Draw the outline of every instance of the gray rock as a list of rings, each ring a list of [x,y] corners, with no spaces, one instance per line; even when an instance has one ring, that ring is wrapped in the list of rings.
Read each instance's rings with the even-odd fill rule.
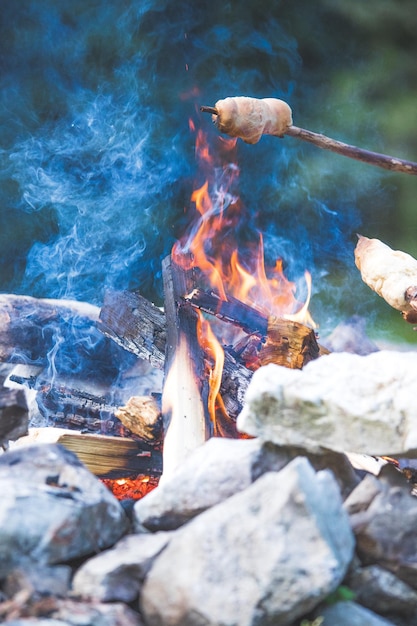
[[[350,515],[351,525],[356,537],[358,555],[364,564],[368,565],[377,563],[395,574],[402,580],[417,590],[417,502],[415,497],[410,494],[410,488],[402,474],[391,467],[385,466],[381,472],[381,478],[377,480],[378,491],[373,482],[373,495],[369,489],[370,501],[366,507]],[[349,509],[349,498],[344,505]],[[355,498],[355,489],[350,497]],[[360,484],[356,489],[361,489]]]
[[[196,515],[236,493],[243,490],[253,482],[255,470],[260,472],[262,442],[255,440],[235,440],[223,438],[211,438],[204,444],[198,447],[176,470],[168,479],[163,478],[157,488],[136,503],[134,507],[134,529],[139,530],[142,526],[151,530],[169,530],[177,528]],[[280,455],[275,454],[275,469],[281,469],[289,460],[288,455],[284,453]]]
[[[417,592],[390,572],[376,565],[372,565],[357,570],[350,575],[347,582],[348,586],[355,592],[357,602],[366,607],[376,611],[380,614],[388,617],[394,614],[402,618],[406,618],[407,623],[417,623]]]
[[[396,626],[393,622],[389,621],[373,612],[353,602],[347,601],[343,601],[327,607],[319,613],[324,619],[321,626]]]
[[[114,601],[131,602],[137,598],[142,583],[155,558],[164,548],[171,537],[171,533],[161,533],[152,534],[130,535],[123,538],[111,549],[89,559],[77,571],[73,580],[73,592],[80,597],[97,599],[106,602]]]
[[[136,503],[134,507],[134,528],[138,533],[143,528],[154,531],[176,529],[189,520],[207,509],[249,486],[254,480],[267,471],[278,471],[296,457],[307,454],[312,465],[317,469],[331,468],[337,478],[341,490],[347,494],[356,486],[358,480],[347,458],[342,454],[323,449],[319,454],[308,454],[304,449],[297,447],[280,447],[258,439],[248,440],[235,440],[223,438],[211,438],[197,449],[180,465],[172,476],[160,482],[159,486]]]
[[[344,503],[345,508],[349,515],[352,515],[366,510],[377,494],[381,492],[383,488],[381,482],[375,476],[368,474],[348,496]]]
[[[307,364],[303,370],[294,370],[272,364],[263,367],[255,372],[247,390],[246,403],[237,421],[239,431],[282,445],[288,444],[331,448],[335,450],[368,454],[413,457],[417,450],[417,415],[414,396],[417,385],[417,352],[380,351],[365,356],[343,353],[336,353],[323,356]]]
[[[29,413],[24,390],[0,388],[0,446],[7,447],[10,440],[14,441],[20,437],[27,434],[29,422]]]
[[[169,544],[156,560],[145,581],[141,595],[141,607],[147,626],[219,626],[259,626],[275,623],[284,626],[313,608],[340,584],[352,557],[354,542],[347,515],[343,510],[337,484],[329,471],[316,473],[306,459],[297,458],[279,472],[267,472],[246,489],[203,513],[175,532]]]
[[[50,596],[61,597],[66,597],[69,591],[72,572],[71,567],[66,565],[48,566],[37,564],[33,566],[26,564],[24,568],[18,568],[12,571],[6,578],[3,587],[5,594],[10,598],[24,589],[31,589],[34,597]]]
[[[0,576],[5,577],[13,569],[24,565],[26,561],[44,564],[57,564],[98,551],[111,546],[128,530],[128,520],[120,504],[103,484],[81,464],[75,455],[59,445],[41,444],[31,447],[17,448],[0,456],[0,491],[2,495],[0,502]]]

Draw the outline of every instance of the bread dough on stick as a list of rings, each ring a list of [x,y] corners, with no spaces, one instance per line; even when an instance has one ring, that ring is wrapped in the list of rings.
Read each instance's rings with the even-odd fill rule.
[[[288,104],[281,100],[273,98],[258,99],[244,96],[230,97],[217,101],[215,105],[216,114],[213,114],[213,120],[219,130],[233,137],[238,137],[247,143],[254,144],[258,142],[263,134],[267,134],[282,137],[292,122],[292,111]]]
[[[364,282],[394,308],[402,312],[405,319],[411,323],[417,323],[417,259],[404,252],[392,249],[378,239],[372,239],[359,235],[359,240],[355,249],[355,263],[360,272]]]

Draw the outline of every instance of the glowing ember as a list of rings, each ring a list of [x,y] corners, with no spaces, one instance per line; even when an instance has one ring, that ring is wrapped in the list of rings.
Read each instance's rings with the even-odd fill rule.
[[[102,481],[118,500],[128,500],[126,499],[138,500],[157,487],[159,480],[157,477],[144,475],[138,475],[140,476],[126,478],[114,479],[102,479]]]

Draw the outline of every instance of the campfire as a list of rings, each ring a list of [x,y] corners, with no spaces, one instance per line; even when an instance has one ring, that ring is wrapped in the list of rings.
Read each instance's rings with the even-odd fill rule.
[[[201,178],[192,193],[187,230],[162,263],[164,305],[162,310],[136,291],[108,292],[100,309],[70,301],[38,300],[24,296],[1,296],[0,356],[3,363],[0,415],[0,441],[6,451],[0,462],[9,526],[2,528],[4,555],[0,567],[8,599],[0,603],[0,618],[52,616],[64,620],[79,610],[86,622],[109,614],[110,623],[175,625],[281,623],[322,624],[322,614],[334,624],[340,618],[325,603],[333,592],[354,618],[359,610],[342,583],[354,587],[366,607],[368,576],[389,581],[384,588],[405,585],[403,614],[415,616],[415,561],[409,561],[406,539],[415,528],[415,469],[399,453],[417,458],[417,434],[411,400],[416,368],[415,356],[379,351],[361,332],[360,322],[346,326],[359,333],[360,350],[342,348],[341,355],[320,344],[316,324],[309,310],[313,287],[309,269],[291,279],[290,259],[266,257],[262,235],[248,226],[238,187],[239,167],[235,157],[237,136],[252,144],[264,133],[297,136],[288,105],[274,100],[226,99],[209,108],[219,129],[235,137],[218,139],[214,150],[201,130],[196,131],[196,157]],[[365,283],[401,313],[407,322],[416,323],[416,260],[377,241],[360,236],[354,259]],[[27,536],[14,540],[20,510],[13,499],[49,513]],[[392,516],[405,520],[397,538],[391,540]],[[56,575],[55,592],[43,593],[39,578],[51,585]],[[58,571],[61,564],[85,558],[81,565]],[[410,173],[410,164],[403,161],[398,171]],[[37,560],[47,568],[40,577]],[[139,613],[129,607],[138,599]]]

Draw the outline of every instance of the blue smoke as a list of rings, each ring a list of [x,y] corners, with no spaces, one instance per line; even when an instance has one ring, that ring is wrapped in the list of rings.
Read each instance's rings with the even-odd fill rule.
[[[0,122],[4,130],[1,148],[0,235],[4,259],[1,289],[42,297],[72,298],[100,305],[107,289],[138,289],[156,301],[162,297],[160,262],[187,228],[187,209],[197,169],[189,117],[213,138],[218,135],[208,116],[199,113],[199,107],[229,95],[272,96],[288,100],[296,111],[305,95],[298,83],[302,66],[297,41],[287,23],[280,22],[281,5],[244,0],[237,6],[218,1],[191,3],[181,0],[126,0],[111,4],[93,0],[57,1],[3,0],[2,9],[0,64],[2,71]],[[256,146],[239,145],[240,191],[250,225],[263,231],[267,256],[284,258],[291,279],[309,269],[321,275],[326,264],[351,262],[352,244],[348,237],[359,228],[360,220],[351,191],[342,202],[328,191],[316,199],[303,181],[303,150],[292,141],[266,137]]]

